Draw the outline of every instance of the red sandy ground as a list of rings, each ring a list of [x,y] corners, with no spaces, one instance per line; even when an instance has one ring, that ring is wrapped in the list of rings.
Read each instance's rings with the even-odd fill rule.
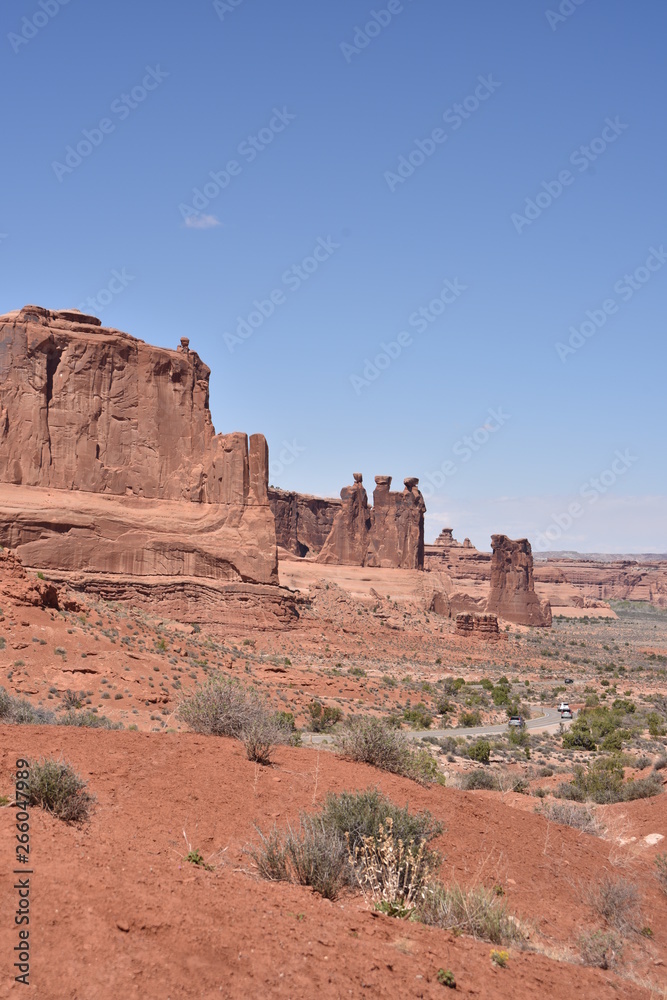
[[[655,937],[630,946],[624,969],[664,987],[667,952],[667,901],[649,872],[657,847],[624,852],[604,841],[552,824],[525,808],[525,796],[470,793],[439,787],[427,789],[367,767],[344,762],[326,751],[280,748],[274,767],[262,768],[247,761],[241,743],[183,733],[161,734],[0,726],[0,794],[11,795],[14,760],[20,755],[62,754],[88,782],[98,801],[90,824],[79,830],[36,809],[31,812],[33,879],[31,934],[33,992],[41,1000],[105,1000],[109,998],[313,998],[381,997],[440,998],[446,995],[436,978],[438,968],[452,969],[458,984],[455,996],[528,1000],[548,991],[551,1000],[647,1000],[655,994],[614,973],[551,960],[546,955],[512,947],[507,969],[492,966],[488,943],[372,913],[359,895],[329,903],[305,888],[259,881],[242,847],[253,840],[255,823],[265,830],[297,819],[300,810],[313,810],[330,791],[378,786],[398,803],[432,811],[447,827],[435,844],[446,857],[441,877],[504,887],[508,905],[530,930],[532,943],[562,957],[579,932],[596,926],[595,916],[583,900],[585,887],[608,872],[632,877],[640,888]],[[3,963],[0,997],[21,996],[22,986],[9,982],[6,972],[15,938],[11,919],[15,894],[7,863],[3,865],[0,946]],[[623,806],[628,828],[638,838],[667,827],[667,796]],[[5,862],[13,855],[14,810],[1,808],[0,835]],[[215,862],[212,873],[186,864],[184,830],[192,847]]]

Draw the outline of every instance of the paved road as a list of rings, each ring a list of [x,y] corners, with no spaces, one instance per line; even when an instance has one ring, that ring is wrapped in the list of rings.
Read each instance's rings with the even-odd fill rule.
[[[506,733],[508,729],[507,722],[499,725],[452,729],[433,729],[421,731],[410,731],[406,734],[412,738],[422,738],[426,736],[433,736],[439,738],[450,736],[482,736]],[[526,730],[546,730],[557,729],[561,721],[560,712],[556,709],[545,709],[543,715],[526,721]]]
[[[501,734],[508,731],[507,723],[498,725],[451,729],[432,729],[420,731],[404,731],[409,738],[418,739],[429,736],[439,738],[450,736],[481,736]],[[557,709],[545,709],[543,714],[539,716],[526,721],[526,729],[537,731],[553,731],[557,729],[561,722],[560,714]],[[318,745],[332,742],[331,735],[303,733],[302,740],[307,745]],[[563,725],[568,726],[567,721]]]

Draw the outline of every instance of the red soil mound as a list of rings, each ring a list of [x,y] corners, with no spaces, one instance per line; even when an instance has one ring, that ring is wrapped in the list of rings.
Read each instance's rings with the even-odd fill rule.
[[[583,901],[584,887],[612,870],[608,843],[544,821],[541,816],[511,806],[519,797],[420,787],[411,782],[311,750],[281,749],[274,768],[261,768],[247,761],[240,743],[187,734],[154,734],[0,726],[0,794],[11,795],[15,758],[61,753],[88,782],[98,801],[90,825],[80,830],[35,809],[31,811],[33,887],[31,926],[33,988],[41,1000],[133,997],[152,998],[219,997],[234,998],[443,997],[436,975],[440,967],[454,971],[459,996],[523,1000],[548,990],[551,1000],[649,999],[648,991],[615,974],[552,961],[542,951],[561,954],[579,932],[595,926],[594,914]],[[522,919],[538,952],[511,947],[508,969],[493,967],[489,944],[371,912],[358,895],[328,902],[304,888],[256,880],[243,847],[255,837],[254,824],[264,829],[296,820],[300,811],[316,808],[328,791],[362,788],[377,785],[400,804],[429,809],[447,828],[435,844],[446,856],[441,877],[504,887],[508,907]],[[657,982],[664,970],[667,904],[651,877],[648,852],[633,861],[632,876],[641,889],[656,937],[631,951],[636,972]],[[10,956],[16,937],[7,903],[0,926],[0,953]],[[14,811],[5,807],[0,814],[4,858],[13,853]],[[212,872],[186,864],[184,830],[191,846],[216,863]],[[650,826],[659,831],[667,825],[665,797],[651,804]],[[14,902],[13,877],[4,865],[1,898]],[[12,986],[4,969],[0,996],[9,996]]]

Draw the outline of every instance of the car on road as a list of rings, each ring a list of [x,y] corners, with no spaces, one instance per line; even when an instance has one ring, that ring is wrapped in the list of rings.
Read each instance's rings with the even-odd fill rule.
[[[573,684],[574,682],[575,681],[571,678],[565,678],[564,680],[564,684],[567,685]]]
[[[566,720],[570,720],[574,717],[572,713],[569,709],[562,712],[561,713],[561,721]]]
[[[525,728],[525,720],[520,716],[511,716],[508,723],[509,727]]]
[[[568,703],[563,701],[559,704],[558,709],[559,712],[569,711],[570,709],[569,705]]]

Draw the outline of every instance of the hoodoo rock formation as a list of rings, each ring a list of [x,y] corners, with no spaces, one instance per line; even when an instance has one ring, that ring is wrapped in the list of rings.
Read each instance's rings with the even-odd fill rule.
[[[125,333],[101,326],[99,319],[73,311],[55,311],[31,306],[0,317],[0,542],[16,549],[25,566],[96,578],[110,590],[136,579],[164,586],[167,578],[234,585],[278,583],[274,518],[268,500],[268,449],[263,435],[215,434],[208,405],[209,370],[183,337],[177,351],[154,347]]]
[[[534,590],[532,549],[527,539],[512,540],[504,535],[492,535],[491,572],[491,585],[486,607],[487,611],[516,624],[539,626],[550,626],[552,621],[551,610],[548,602],[541,602]]]
[[[336,515],[329,535],[318,557],[318,562],[332,564],[356,565],[361,566],[365,565],[372,522],[371,512],[368,505],[368,500],[361,473],[353,473],[354,485],[345,487],[341,491],[341,509]]]
[[[374,502],[372,523],[365,565],[385,568],[394,567],[412,569],[424,569],[424,516],[426,509],[423,497],[418,488],[419,479],[412,477],[404,479],[404,491],[391,493],[391,476],[375,476],[376,488],[373,495]]]
[[[391,476],[375,476],[374,506],[370,509],[361,473],[354,473],[354,484],[341,490],[341,507],[334,519],[330,533],[317,559],[320,563],[351,565],[385,568],[424,569],[424,514],[426,509],[423,497],[418,488],[418,479],[412,477],[404,479],[404,491],[391,493]]]

